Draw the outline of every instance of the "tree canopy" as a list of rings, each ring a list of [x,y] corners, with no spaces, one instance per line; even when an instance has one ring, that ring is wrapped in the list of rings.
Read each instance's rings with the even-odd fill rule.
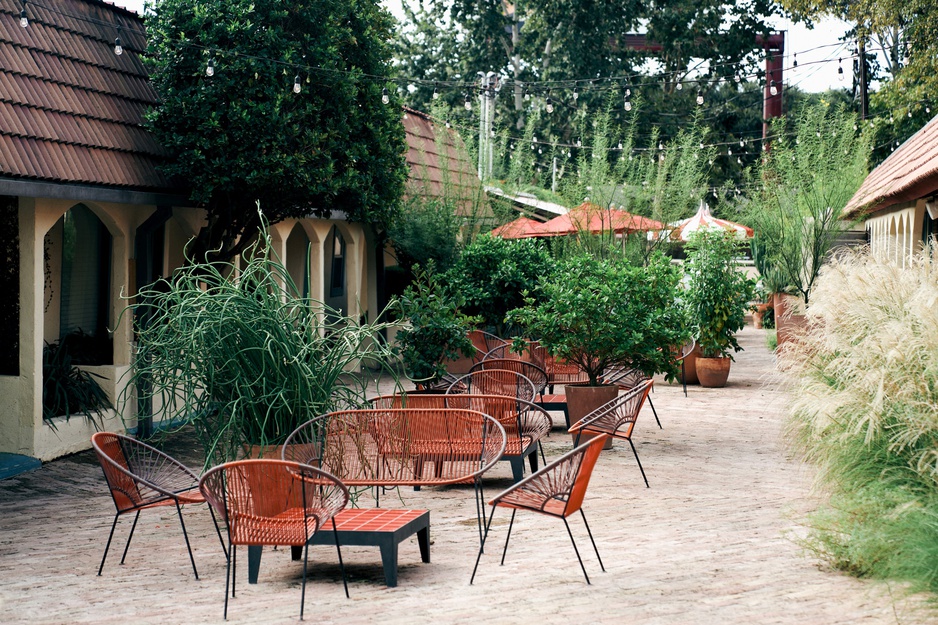
[[[380,228],[396,215],[406,176],[404,131],[396,101],[381,102],[389,65],[393,18],[373,0],[325,0],[293,2],[285,0],[160,0],[147,16],[148,65],[161,102],[148,116],[148,125],[169,152],[164,170],[190,190],[192,200],[207,210],[208,219],[191,250],[198,259],[211,250],[211,257],[223,261],[239,253],[259,226],[255,204],[259,199],[267,221],[273,223],[289,217],[326,216],[341,210],[351,219]]]

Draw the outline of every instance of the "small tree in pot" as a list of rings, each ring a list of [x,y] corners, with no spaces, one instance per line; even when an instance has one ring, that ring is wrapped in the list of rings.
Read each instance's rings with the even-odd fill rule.
[[[745,326],[745,315],[755,294],[755,282],[736,268],[735,256],[740,252],[741,244],[734,234],[719,230],[702,230],[695,234],[687,244],[688,253],[685,270],[689,280],[684,300],[690,322],[697,330],[697,342],[701,353],[697,360],[697,372],[702,386],[721,386],[725,385],[733,352],[742,350],[734,334]],[[720,375],[715,378],[707,376],[711,369],[716,369]]]
[[[675,302],[681,273],[661,255],[654,255],[647,266],[635,266],[620,257],[600,259],[588,254],[581,254],[562,261],[551,276],[546,276],[538,283],[538,299],[528,298],[524,307],[512,311],[509,316],[542,344],[552,356],[575,365],[587,376],[589,387],[601,386],[605,371],[615,368],[636,368],[648,375],[663,373],[670,379],[676,376],[677,368],[670,351],[671,346],[680,345],[686,337],[683,309]],[[571,420],[576,420],[590,411],[577,416],[571,397],[572,384],[567,386],[567,394]],[[612,397],[618,391],[613,386]]]

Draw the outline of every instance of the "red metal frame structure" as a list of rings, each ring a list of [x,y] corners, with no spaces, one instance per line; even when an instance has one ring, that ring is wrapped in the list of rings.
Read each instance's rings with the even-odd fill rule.
[[[784,31],[766,36],[757,35],[755,41],[756,45],[763,48],[766,52],[763,118],[763,140],[769,137],[769,119],[782,116],[783,106],[783,84],[784,76],[783,69],[785,38]],[[630,34],[625,36],[625,47],[631,49],[642,51],[657,52],[662,50],[661,44],[648,40],[645,34]],[[774,81],[776,88],[776,95],[770,93]]]

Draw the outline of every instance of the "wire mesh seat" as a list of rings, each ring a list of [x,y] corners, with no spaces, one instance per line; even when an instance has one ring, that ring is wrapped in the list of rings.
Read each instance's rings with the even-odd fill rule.
[[[484,395],[499,395],[511,397],[533,402],[538,392],[533,382],[524,375],[516,371],[505,369],[478,369],[472,372],[456,378],[446,390],[446,394],[468,393]]]
[[[476,350],[473,360],[475,362],[482,360],[491,350],[509,344],[508,341],[493,334],[482,330],[470,330],[467,335]]]
[[[577,447],[535,473],[496,496],[490,503],[494,507],[487,521],[483,538],[470,581],[470,585],[474,580],[496,509],[500,507],[511,508],[512,515],[501,560],[503,565],[516,511],[529,511],[562,519],[569,535],[582,570],[588,584],[589,578],[566,518],[579,510],[602,570],[605,570],[583,510],[582,505],[591,474],[606,438],[600,435]]]
[[[534,386],[536,394],[543,395],[548,385],[548,378],[547,373],[544,368],[532,362],[510,358],[485,358],[487,359],[473,365],[470,369],[470,374],[480,371],[499,370],[513,371],[526,377]]]
[[[198,477],[188,468],[173,458],[155,448],[136,439],[110,432],[97,432],[91,437],[92,446],[101,466],[115,505],[116,511],[98,573],[101,575],[119,517],[125,513],[135,512],[134,520],[120,563],[124,563],[141,510],[162,506],[175,505],[195,577],[199,578],[181,511],[182,505],[206,503],[198,488]],[[223,549],[224,543],[213,512],[213,522]]]
[[[504,395],[489,395],[470,393],[444,395],[422,394],[405,394],[381,396],[371,400],[374,408],[457,408],[477,411],[492,417],[502,425],[506,434],[506,448],[501,459],[511,462],[514,480],[519,481],[523,476],[524,459],[528,456],[532,471],[537,471],[537,460],[536,451],[540,448],[542,461],[545,459],[540,440],[549,434],[552,427],[552,419],[544,409],[528,401]]]
[[[304,613],[309,543],[320,529],[330,526],[336,532],[334,517],[348,504],[349,492],[339,479],[329,473],[305,464],[274,459],[253,459],[230,462],[210,469],[200,480],[199,487],[208,503],[223,516],[227,526],[229,545],[227,562],[224,615],[227,619],[228,589],[235,596],[237,545],[287,545],[304,548],[300,619]],[[348,598],[348,587],[338,539],[335,540],[346,595]]]
[[[645,380],[625,393],[608,402],[588,414],[569,428],[569,432],[577,434],[575,445],[579,443],[584,435],[604,435],[625,440],[629,442],[645,483],[649,487],[648,481],[640,461],[634,444],[631,439],[637,417],[651,387],[651,380]]]

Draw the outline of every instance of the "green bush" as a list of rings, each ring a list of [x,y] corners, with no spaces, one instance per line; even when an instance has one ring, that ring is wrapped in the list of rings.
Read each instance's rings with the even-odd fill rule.
[[[938,256],[924,255],[902,268],[857,253],[837,259],[820,274],[806,312],[810,328],[802,341],[785,343],[779,361],[795,382],[790,425],[798,450],[817,467],[820,486],[830,494],[830,501],[808,519],[812,532],[807,544],[835,566],[857,575],[907,581],[911,590],[938,591],[938,319],[934,306],[938,298]]]
[[[454,293],[459,293],[465,300],[465,313],[479,318],[483,325],[494,329],[495,335],[504,336],[507,311],[523,306],[526,293],[534,293],[539,279],[551,274],[553,264],[550,257],[539,241],[532,239],[508,240],[483,234],[465,248],[456,264],[448,273],[446,279]]]
[[[664,373],[670,378],[676,375],[678,369],[670,353],[670,347],[681,344],[686,337],[683,311],[676,302],[680,272],[661,255],[654,255],[647,266],[632,265],[621,258],[599,259],[587,253],[561,261],[554,277],[542,278],[538,286],[537,297],[529,297],[524,307],[509,314],[531,337],[537,339],[553,355],[576,365],[588,376],[590,385],[597,385],[605,371],[614,368],[638,368],[648,375]]]

